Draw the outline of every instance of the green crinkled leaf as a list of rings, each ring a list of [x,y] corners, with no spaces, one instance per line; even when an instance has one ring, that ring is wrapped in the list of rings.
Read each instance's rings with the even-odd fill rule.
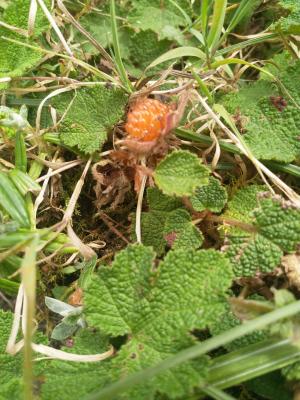
[[[260,206],[257,210],[254,210],[255,224],[259,228],[259,233],[286,252],[290,253],[293,252],[300,241],[300,209],[292,204],[293,203],[283,201],[279,196],[272,199],[270,198],[261,199]]]
[[[300,4],[298,0],[280,0],[279,5],[285,10],[289,11],[288,15],[280,18],[273,26],[274,30],[283,32],[286,34],[300,34]]]
[[[173,211],[182,207],[182,202],[177,198],[165,195],[158,189],[149,187],[147,190],[147,200],[149,207],[149,212],[142,212],[141,221],[142,240],[144,245],[153,247],[154,251],[160,256],[165,252],[166,245],[167,243],[164,236],[164,228],[167,216]],[[132,229],[134,229],[135,224],[133,220]],[[135,233],[133,235],[135,239]]]
[[[197,187],[208,184],[209,169],[202,164],[200,159],[194,154],[188,151],[178,150],[172,152],[163,160],[159,163],[154,173],[154,178],[157,185],[165,194],[169,195],[184,196],[188,196],[192,195]]]
[[[227,201],[227,191],[216,178],[210,176],[208,185],[197,188],[194,195],[190,199],[193,207],[196,211],[200,212],[204,210],[209,210],[216,213],[222,211]]]
[[[113,267],[101,267],[101,274],[95,276],[93,280],[89,285],[85,293],[85,310],[88,322],[97,327],[101,327],[102,331],[113,336],[123,335],[132,331],[136,323],[137,313],[135,307],[140,308],[144,306],[143,300],[147,286],[147,280],[155,254],[151,248],[140,246],[129,246],[126,251],[122,251],[116,255]],[[95,296],[95,291],[101,292],[101,301],[99,301],[99,296]]]
[[[223,215],[226,218],[233,219],[244,222],[249,224],[253,223],[254,219],[252,212],[258,205],[257,197],[259,193],[263,193],[268,190],[266,186],[262,185],[257,185],[255,184],[253,185],[246,186],[236,191],[228,203],[227,209]],[[229,232],[233,236],[247,236],[246,232],[238,228],[230,227]]]
[[[143,71],[148,67],[151,62],[164,53],[169,50],[172,43],[168,40],[158,40],[156,34],[150,30],[146,30],[133,34],[128,41],[127,46],[129,53],[127,59],[126,66],[131,74],[134,76],[140,76]],[[152,74],[168,66],[168,63],[164,63],[149,71],[151,72],[146,72],[146,74]],[[123,45],[122,49],[125,47]],[[124,54],[124,51],[121,52]]]
[[[0,396],[3,396],[3,399],[9,399],[9,398],[18,400],[22,398],[21,389],[22,391],[22,359],[19,354],[15,356],[10,355],[5,352],[7,341],[8,340],[12,323],[13,315],[11,312],[5,312],[2,310],[0,310],[0,333],[1,331],[0,340],[0,365],[1,369],[0,380],[1,393]]]
[[[287,380],[292,381],[299,381],[300,379],[300,362],[297,362],[293,364],[286,367],[282,369],[283,374]]]
[[[213,337],[242,324],[241,320],[237,318],[231,309],[229,303],[226,303],[226,309],[224,313],[220,319],[222,321],[221,325],[219,321],[211,326],[211,332]],[[233,351],[264,340],[268,337],[268,332],[260,330],[244,336],[229,343],[225,346],[228,351]],[[263,300],[265,299],[260,296],[255,296],[256,298],[259,297]]]
[[[103,332],[114,336],[128,334],[128,340],[119,353],[113,360],[115,379],[126,376],[131,373],[148,367],[190,345],[193,341],[188,332],[195,328],[204,328],[216,321],[223,311],[227,288],[231,285],[232,275],[230,263],[223,254],[214,250],[172,250],[156,268],[153,264],[154,254],[150,248],[140,245],[128,246],[117,255],[111,267],[101,267],[84,294],[85,312],[88,322]],[[148,383],[131,391],[125,398],[136,399],[152,399],[157,391],[176,397],[186,394],[189,388],[198,383],[205,371],[205,358],[194,362],[185,364],[160,375]]]
[[[109,359],[100,362],[84,363],[78,363],[56,360],[52,360],[48,365],[44,375],[44,382],[41,389],[41,400],[55,400],[59,399],[66,400],[80,400],[101,386],[110,382],[109,372],[111,367],[111,360]],[[107,351],[109,346],[107,338],[96,330],[81,330],[79,334],[73,339],[74,343],[73,347],[67,347],[62,350],[78,354],[98,354]]]
[[[0,399],[2,400],[10,399],[19,400],[23,399],[23,361],[22,352],[15,355],[7,354],[5,350],[12,326],[13,316],[12,312],[6,312],[0,309],[0,366],[1,370],[0,379]],[[38,363],[35,366],[35,384],[38,384],[40,378],[43,373],[44,367]],[[46,343],[45,337],[37,332],[35,341],[41,343]]]
[[[285,162],[291,162],[300,155],[300,142],[299,138],[300,122],[299,106],[300,102],[300,85],[298,77],[300,72],[300,61],[287,68],[278,77],[293,99],[292,101],[286,93],[280,93],[276,86],[263,81],[259,81],[244,88],[236,94],[232,94],[225,96],[224,103],[228,110],[234,114],[239,114],[245,141],[249,146],[256,157],[260,159],[269,160],[275,160]],[[281,108],[274,103],[279,96],[283,97],[286,104]]]
[[[227,253],[234,265],[234,271],[237,276],[254,276],[257,271],[264,273],[270,272],[278,265],[283,254],[280,248],[265,238],[261,235],[258,234],[254,237],[242,238],[229,237],[229,241],[230,245]]]
[[[151,30],[156,33],[161,40],[169,36],[168,30],[172,29],[178,31],[176,28],[187,25],[183,13],[169,1],[163,2],[155,0],[146,1],[144,0],[135,0],[133,3],[134,8],[129,14],[129,22],[136,28],[142,30]],[[178,2],[179,7],[183,7],[184,11],[190,13],[191,11],[190,4],[187,0],[182,0]],[[177,35],[173,36],[173,40],[176,39]]]
[[[141,222],[141,226],[143,245],[152,246],[155,251],[158,255],[162,255],[165,251],[167,245],[173,249],[181,248],[192,249],[197,249],[202,245],[203,239],[202,233],[192,223],[190,214],[184,209],[181,201],[177,198],[166,195],[156,188],[148,188],[147,193],[147,198],[149,206],[149,212],[142,212]]]
[[[157,255],[162,255],[165,251],[166,245],[167,243],[164,237],[164,227],[166,219],[168,213],[161,211],[152,210],[148,212],[143,212],[141,216],[141,224],[142,240],[144,245],[148,246],[152,246]],[[132,224],[132,228],[134,228],[134,224]],[[135,240],[136,238],[134,233]]]
[[[60,96],[55,98],[54,105],[61,116],[68,108],[68,111],[59,127],[60,137],[64,144],[70,146],[76,146],[82,151],[86,153],[92,153],[100,149],[107,138],[107,131],[113,127],[120,119],[124,113],[124,109],[127,99],[123,91],[119,90],[105,88],[102,86],[83,88],[74,93],[65,93]]]
[[[186,210],[182,209],[178,209],[168,213],[166,218],[163,232],[164,238],[168,243],[173,250],[181,248],[186,250],[191,249],[198,249],[202,245],[203,241],[203,236],[199,230],[195,227],[191,220],[190,214]]]
[[[0,77],[13,77],[22,75],[26,71],[35,66],[42,57],[42,53],[28,48],[5,40],[0,40]],[[13,0],[9,5],[4,12],[2,20],[6,23],[26,30],[28,27],[28,17],[30,4],[30,0]],[[11,39],[17,40],[23,43],[35,44],[34,41],[38,36],[48,28],[49,24],[41,9],[39,7],[36,17],[34,35],[29,39],[27,39],[23,36],[3,27],[0,27],[0,36],[4,36]],[[51,2],[47,0],[45,2],[48,7]]]
[[[252,185],[250,187],[241,189],[229,204],[228,209],[225,215],[240,221],[253,224],[256,230],[251,233],[234,228],[229,229],[227,236],[228,241],[226,251],[234,265],[234,271],[237,276],[253,276],[257,272],[267,273],[273,271],[280,263],[281,258],[285,252],[289,253],[295,251],[300,241],[300,209],[278,197],[271,198],[261,197],[256,205],[254,205],[253,196],[259,187],[252,189],[252,196],[247,197],[247,193],[251,194]]]
[[[154,187],[149,187],[147,190],[147,201],[150,209],[154,211],[159,211],[170,212],[178,208],[182,207],[182,201],[178,198],[166,195],[163,193],[158,189]]]

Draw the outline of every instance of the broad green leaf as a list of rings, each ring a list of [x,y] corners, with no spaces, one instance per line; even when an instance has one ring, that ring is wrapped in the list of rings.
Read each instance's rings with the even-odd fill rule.
[[[100,386],[103,386],[111,381],[110,373],[111,363],[110,359],[99,362],[95,362],[85,363],[86,362],[77,363],[57,360],[53,360],[46,365],[46,370],[44,373],[44,382],[41,387],[41,400],[81,400]],[[63,350],[69,352],[79,354],[95,354],[105,352],[109,346],[108,338],[97,330],[93,329],[81,330],[79,334],[73,339],[74,344],[70,347],[64,347]],[[78,380],[73,378],[78,376]]]
[[[30,223],[25,201],[19,192],[9,178],[5,173],[0,171],[0,205],[12,218],[14,220],[19,223],[21,227],[29,227]]]
[[[277,22],[274,23],[272,27],[275,31],[279,31],[288,34],[292,34],[296,35],[300,34],[300,4],[298,0],[279,0],[279,4],[284,10],[284,16],[280,18]],[[286,12],[289,14],[286,16]]]
[[[42,53],[36,51],[23,46],[8,42],[1,38],[0,45],[0,77],[13,77],[22,75],[25,71],[30,69],[35,66],[42,57]],[[28,21],[29,9],[31,1],[29,0],[13,0],[5,10],[2,18],[5,23],[22,29],[26,31],[28,27]],[[42,11],[39,7],[38,10],[35,23],[35,29],[33,37],[29,39],[6,28],[0,26],[0,36],[16,39],[28,43],[32,44],[33,40],[37,38],[48,28],[49,24]],[[51,0],[46,0],[45,3],[48,7],[51,3]]]
[[[225,97],[223,103],[228,110],[233,114],[240,116],[240,130],[244,133],[243,138],[256,158],[264,160],[273,160],[285,162],[292,162],[295,158],[299,157],[300,151],[299,131],[300,127],[299,112],[300,97],[299,92],[300,85],[298,79],[300,68],[300,62],[298,61],[278,76],[285,89],[284,93],[279,92],[275,85],[263,81],[259,81],[251,85],[245,87],[236,94],[230,94]],[[276,101],[283,102],[278,105]]]
[[[132,3],[134,8],[129,13],[128,20],[135,29],[144,30],[151,30],[157,34],[159,39],[165,39],[165,30],[172,30],[180,33],[179,27],[190,23],[190,18],[188,14],[191,13],[191,7],[190,2],[185,0],[176,1],[169,0],[162,2],[155,0],[134,0]],[[172,38],[174,40],[176,36]]]
[[[259,197],[258,200],[254,200],[256,187],[249,187],[240,190],[234,199],[229,203],[228,208],[224,216],[228,216],[237,220],[252,224],[255,229],[253,233],[237,228],[230,228],[227,232],[227,253],[234,265],[234,271],[237,276],[252,276],[259,272],[265,273],[273,271],[280,263],[281,258],[284,253],[290,253],[295,251],[300,242],[300,210],[288,202],[286,202],[279,197],[270,198],[266,197]]]
[[[149,206],[149,211],[142,213],[141,223],[142,239],[143,245],[152,246],[155,251],[159,256],[163,254],[167,247],[174,249],[181,248],[189,249],[193,250],[198,248],[202,245],[203,237],[200,231],[192,223],[190,214],[185,210],[181,201],[177,198],[165,195],[156,188],[148,188],[147,193],[147,199]]]
[[[9,399],[20,400],[24,399],[22,379],[23,359],[22,351],[15,355],[6,354],[6,346],[12,325],[13,315],[11,312],[6,312],[0,309],[0,366],[1,366],[0,383],[1,390],[0,395],[0,400],[5,400]],[[44,366],[39,363],[35,363],[35,384],[38,384],[43,375]],[[46,343],[47,341],[45,337],[41,333],[37,333],[35,339],[36,343]]]
[[[215,336],[227,331],[234,327],[242,324],[243,322],[235,315],[230,306],[227,302],[225,311],[221,319],[223,323],[217,322],[211,326],[210,330],[213,336]],[[237,350],[237,349],[245,347],[249,345],[257,343],[264,340],[270,335],[265,331],[259,330],[231,342],[226,345],[226,349],[229,351]],[[253,299],[262,301],[266,299],[260,296],[255,296]]]
[[[154,178],[157,185],[165,194],[169,195],[184,196],[188,196],[192,195],[197,187],[208,184],[209,169],[202,164],[200,159],[194,154],[188,151],[178,150],[179,151],[174,151],[165,157],[158,165],[154,173]]]
[[[213,177],[209,177],[209,185],[202,186],[196,189],[195,193],[191,196],[190,200],[194,209],[199,212],[205,210],[209,210],[216,213],[221,212],[225,205],[227,201],[227,192],[225,188],[220,184],[219,180]]]
[[[150,30],[145,31],[141,31],[132,35],[126,43],[126,48],[128,52],[127,61],[127,67],[131,74],[138,77],[140,76],[153,60],[160,56],[169,50],[172,43],[168,40],[158,40],[156,34]],[[156,67],[148,71],[146,71],[146,75],[150,75],[159,70],[166,67],[170,63],[166,62],[164,64]]]
[[[159,266],[153,269],[154,253],[150,248],[138,245],[128,247],[117,255],[111,267],[101,267],[98,273],[91,282],[84,295],[86,317],[89,323],[103,332],[115,336],[128,334],[130,338],[113,361],[115,379],[123,377],[157,363],[193,343],[193,339],[186,333],[195,328],[203,328],[213,323],[224,310],[224,302],[227,290],[231,283],[232,275],[230,263],[222,253],[212,250],[191,251],[187,250],[176,250],[169,252]],[[158,376],[148,383],[131,391],[128,398],[141,399],[139,398],[152,399],[156,391],[168,394],[172,397],[182,395],[201,378],[205,372],[205,359],[191,363],[186,363]]]
[[[173,250],[180,249],[190,250],[197,249],[202,245],[203,241],[203,236],[199,230],[195,227],[191,221],[191,217],[187,211],[183,209],[178,209],[168,213],[166,218],[164,227],[163,234],[164,239]]]
[[[67,109],[68,111],[59,127],[60,137],[63,143],[69,146],[78,146],[79,150],[88,153],[92,153],[100,149],[107,138],[107,131],[117,123],[124,113],[124,110],[127,99],[123,91],[119,90],[105,88],[101,86],[82,88],[75,92],[70,93],[65,93],[55,98],[53,104],[61,117]]]

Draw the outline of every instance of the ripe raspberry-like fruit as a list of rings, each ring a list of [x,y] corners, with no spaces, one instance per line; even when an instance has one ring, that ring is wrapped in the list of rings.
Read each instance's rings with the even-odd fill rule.
[[[167,116],[170,112],[170,108],[166,105],[157,100],[148,98],[144,98],[136,101],[130,110],[127,117],[127,122],[125,125],[125,129],[127,133],[130,138],[145,142],[152,141],[156,140],[163,132],[166,128]]]

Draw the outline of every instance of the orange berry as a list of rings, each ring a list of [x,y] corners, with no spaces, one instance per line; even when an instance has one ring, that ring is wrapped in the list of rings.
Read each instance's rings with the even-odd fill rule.
[[[130,110],[127,117],[127,122],[125,125],[125,130],[130,138],[131,138],[146,142],[155,140],[161,135],[164,130],[166,126],[166,120],[167,116],[171,109],[166,105],[157,100],[148,98],[138,99],[137,101]]]

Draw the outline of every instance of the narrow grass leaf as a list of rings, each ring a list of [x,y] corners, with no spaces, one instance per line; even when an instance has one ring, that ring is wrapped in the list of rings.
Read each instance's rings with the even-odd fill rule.
[[[127,73],[122,60],[119,41],[118,34],[116,18],[115,7],[115,2],[116,1],[112,0],[110,2],[110,10],[112,29],[112,35],[113,45],[115,56],[116,66],[122,82],[124,86],[130,94],[132,91],[132,86],[130,81],[127,75]]]
[[[34,181],[29,175],[16,168],[12,170],[8,172],[8,174],[10,178],[21,194],[24,196],[29,192],[37,193],[40,192],[41,188],[39,184]]]
[[[0,171],[0,204],[3,209],[12,217],[12,219],[19,223],[21,227],[29,227],[30,223],[25,201],[19,192],[10,179],[5,173]]]
[[[239,5],[230,21],[225,33],[226,34],[230,33],[242,20],[250,11],[253,6],[253,1],[246,0],[242,0]]]
[[[227,0],[215,0],[214,5],[213,13],[212,22],[209,33],[207,39],[208,46],[212,49],[213,49],[215,45],[218,41],[220,37],[222,30],[224,22],[226,12]]]
[[[201,3],[201,22],[202,34],[206,41],[207,27],[208,15],[209,1],[207,0],[203,0]]]
[[[206,57],[204,52],[199,49],[195,47],[186,46],[182,46],[168,51],[153,61],[147,68],[148,69],[152,68],[162,63],[167,61],[174,60],[184,57],[194,57],[199,58],[199,59],[204,61]]]
[[[26,172],[27,168],[27,159],[25,142],[23,134],[21,131],[17,131],[16,135],[15,150],[15,164],[16,168],[23,172]]]

